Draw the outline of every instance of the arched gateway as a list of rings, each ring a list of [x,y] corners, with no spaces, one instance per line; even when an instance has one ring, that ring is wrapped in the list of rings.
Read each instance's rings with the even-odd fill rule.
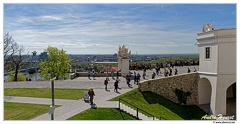
[[[212,87],[210,82],[207,78],[203,77],[205,78],[201,78],[199,81],[198,86],[198,95],[199,93],[198,98],[199,104],[210,104],[211,98]]]

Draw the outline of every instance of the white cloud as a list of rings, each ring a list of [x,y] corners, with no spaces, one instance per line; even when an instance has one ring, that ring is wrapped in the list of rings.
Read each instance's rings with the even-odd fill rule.
[[[157,9],[155,10],[162,10],[173,13],[173,15],[168,18],[163,18],[151,16],[152,20],[146,17],[151,17],[143,14],[146,9],[140,7],[126,8],[119,8],[119,11],[92,10],[87,8],[81,8],[81,10],[75,10],[79,6],[67,7],[66,12],[56,13],[52,13],[46,9],[42,14],[31,16],[26,16],[22,15],[16,16],[14,20],[9,20],[9,17],[5,19],[6,24],[11,24],[7,28],[17,42],[23,45],[28,49],[32,50],[37,49],[42,50],[46,49],[49,44],[64,49],[70,53],[74,53],[85,54],[82,52],[91,53],[114,53],[119,45],[127,45],[133,49],[141,49],[142,53],[148,52],[149,53],[164,52],[165,48],[171,49],[173,53],[179,53],[183,48],[192,47],[192,49],[184,52],[196,52],[194,45],[196,41],[196,34],[198,31],[196,26],[189,24],[185,26],[186,22],[179,20],[175,22],[169,19],[174,19],[175,16],[180,17],[181,13],[174,10],[164,10],[165,9],[167,5],[154,6],[148,5]],[[162,51],[152,51],[157,48],[162,48]],[[133,14],[140,9],[139,14]],[[199,27],[199,32],[201,29],[201,24]],[[155,18],[159,18],[158,20],[154,20]],[[143,49],[148,47],[148,50]]]
[[[45,16],[40,16],[36,18],[39,19],[42,21],[57,21],[62,20],[62,17],[53,15],[43,15]]]

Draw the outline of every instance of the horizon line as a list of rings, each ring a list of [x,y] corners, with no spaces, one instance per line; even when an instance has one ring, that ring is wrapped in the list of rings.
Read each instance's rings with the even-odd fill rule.
[[[198,54],[200,53],[174,53],[160,54],[155,53],[157,54],[153,53],[150,53],[152,54],[130,54],[133,55],[187,55]],[[98,53],[94,54],[66,54],[69,55],[113,55],[118,53],[110,54],[101,54]],[[33,55],[31,54],[22,54],[25,55]],[[36,54],[39,55],[41,54]],[[42,51],[42,53],[43,53],[43,52]]]

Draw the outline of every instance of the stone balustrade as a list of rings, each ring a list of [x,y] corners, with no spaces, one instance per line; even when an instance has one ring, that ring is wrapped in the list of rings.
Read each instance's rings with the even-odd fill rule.
[[[111,72],[108,73],[104,72],[106,73],[95,73],[95,76],[98,77],[111,77]],[[88,77],[88,72],[79,72],[75,73],[75,76],[78,77]],[[116,71],[114,74],[115,78],[116,76]],[[92,78],[92,71],[90,75]],[[121,76],[121,72],[120,71],[119,76]]]

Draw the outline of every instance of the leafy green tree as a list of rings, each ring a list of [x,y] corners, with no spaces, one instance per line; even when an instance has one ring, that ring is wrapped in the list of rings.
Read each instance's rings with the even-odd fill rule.
[[[71,66],[70,64],[70,60],[68,56],[64,50],[60,50],[56,47],[48,46],[48,48],[44,50],[46,51],[48,55],[47,60],[43,61],[39,63],[40,71],[40,76],[44,78],[46,80],[50,80],[48,79],[56,77],[56,80],[61,79],[66,79],[68,76],[68,74],[67,74],[70,70]]]

